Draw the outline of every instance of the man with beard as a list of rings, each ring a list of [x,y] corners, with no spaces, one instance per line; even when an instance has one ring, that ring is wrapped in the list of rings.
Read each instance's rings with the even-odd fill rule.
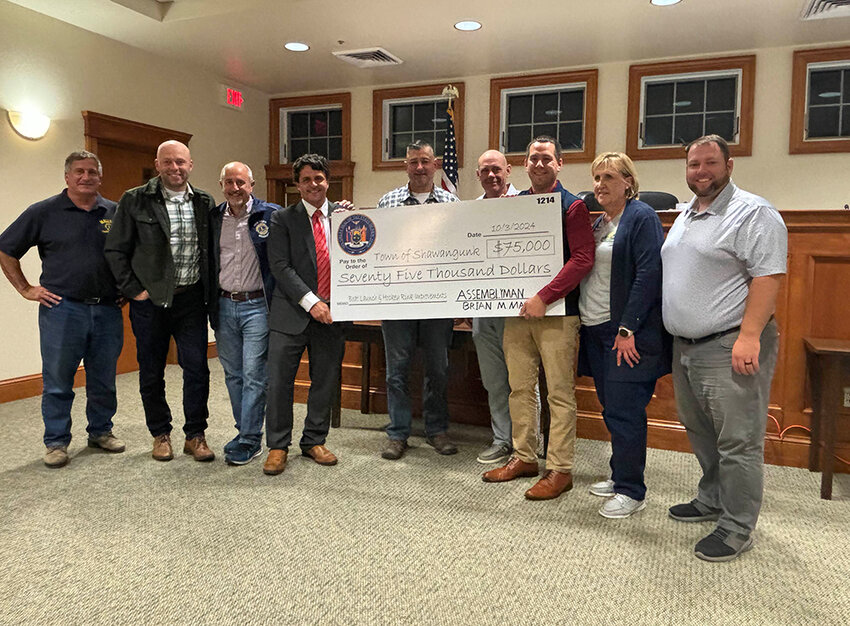
[[[695,545],[695,556],[708,561],[730,561],[750,548],[762,500],[764,441],[770,387],[778,354],[778,331],[773,316],[782,277],[786,271],[787,232],[780,214],[768,201],[738,188],[731,180],[733,164],[726,141],[716,134],[695,139],[687,148],[686,180],[695,197],[675,221],[662,248],[663,277],[662,304],[664,325],[674,337],[673,380],[678,413],[703,472],[695,500],[669,508],[669,517],[682,522],[717,521],[716,529]]]

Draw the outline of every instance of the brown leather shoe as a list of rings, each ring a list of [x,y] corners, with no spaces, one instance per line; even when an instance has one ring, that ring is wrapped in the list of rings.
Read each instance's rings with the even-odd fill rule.
[[[183,452],[186,454],[192,455],[195,461],[204,462],[208,462],[214,460],[215,456],[206,443],[204,435],[199,435],[185,440]]]
[[[563,493],[572,489],[573,485],[571,473],[552,470],[547,470],[538,482],[525,492],[525,497],[530,500],[547,500],[557,498]]]
[[[326,466],[331,466],[337,464],[338,460],[334,454],[323,445],[316,445],[306,450],[302,450],[302,456],[311,458],[318,464]]]
[[[170,438],[170,434],[167,433],[154,437],[152,456],[155,460],[162,461],[170,461],[173,457],[173,452]]]
[[[506,465],[486,472],[482,476],[483,482],[504,482],[512,480],[519,477],[533,477],[538,475],[538,467],[537,463],[530,463],[523,461],[517,457],[512,457]]]
[[[285,469],[287,457],[287,450],[281,449],[270,449],[266,460],[263,466],[263,472],[267,475],[277,475],[282,473]]]

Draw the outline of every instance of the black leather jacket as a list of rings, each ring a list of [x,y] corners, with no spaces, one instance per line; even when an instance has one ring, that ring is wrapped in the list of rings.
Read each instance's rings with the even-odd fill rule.
[[[126,191],[119,202],[105,246],[104,253],[111,270],[123,295],[131,299],[146,289],[154,305],[171,307],[175,286],[175,270],[169,241],[170,229],[160,178],[155,176],[146,184]],[[192,186],[192,198],[199,249],[199,269],[206,302],[210,300],[209,262],[208,253],[209,231],[208,214],[216,205],[211,195]]]

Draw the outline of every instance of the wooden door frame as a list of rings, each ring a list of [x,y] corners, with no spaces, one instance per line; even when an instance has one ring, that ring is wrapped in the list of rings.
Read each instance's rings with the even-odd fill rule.
[[[84,121],[84,133],[87,150],[97,154],[99,145],[104,144],[132,148],[151,149],[155,150],[162,142],[169,140],[176,140],[188,145],[193,135],[174,130],[133,121],[91,111],[83,110],[82,114]]]

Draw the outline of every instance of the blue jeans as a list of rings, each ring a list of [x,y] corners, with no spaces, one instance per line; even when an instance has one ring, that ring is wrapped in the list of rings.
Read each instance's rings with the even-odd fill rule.
[[[264,297],[237,303],[227,298],[219,298],[219,310],[218,327],[215,332],[219,359],[224,369],[226,385],[230,399],[236,428],[239,432],[239,443],[257,444],[261,443],[266,406],[268,337],[268,309]]]
[[[610,374],[615,353],[612,350],[619,327],[616,323],[610,321],[592,326],[582,326],[581,339],[585,348],[599,401],[603,408],[602,415],[606,426],[611,436],[612,452],[610,464],[615,493],[623,494],[636,500],[644,500],[646,492],[644,477],[647,442],[647,421],[646,408],[652,397],[656,384],[656,379],[632,381],[615,380]],[[624,363],[620,367],[630,367]]]
[[[86,399],[87,431],[90,437],[97,437],[112,430],[112,421],[117,405],[115,380],[117,360],[123,346],[123,321],[120,308],[114,305],[89,305],[64,299],[51,308],[39,306],[39,323],[43,386],[42,413],[45,427],[44,442],[46,446],[68,445],[71,440],[71,408],[74,396],[73,385],[77,369],[82,360],[86,373]]]
[[[430,320],[387,320],[382,322],[382,331],[385,347],[388,408],[391,422],[386,433],[390,439],[405,441],[409,436],[411,431],[412,412],[409,388],[409,377],[412,360],[417,344],[422,348],[425,372],[423,386],[423,413],[426,437],[432,437],[446,432],[449,424],[447,393],[448,367],[448,349],[452,339],[453,320],[434,319]]]
[[[473,318],[472,323],[472,337],[475,345],[482,383],[487,392],[493,433],[493,444],[502,444],[512,447],[512,428],[509,404],[510,388],[507,367],[503,350],[504,318]]]

